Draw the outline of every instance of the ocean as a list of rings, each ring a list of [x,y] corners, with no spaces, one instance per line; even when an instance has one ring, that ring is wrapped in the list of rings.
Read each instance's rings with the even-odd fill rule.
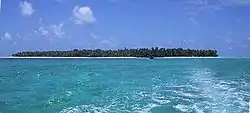
[[[0,59],[0,113],[249,113],[250,89],[250,59],[246,58],[181,58],[173,59],[156,59],[152,60],[146,59]]]

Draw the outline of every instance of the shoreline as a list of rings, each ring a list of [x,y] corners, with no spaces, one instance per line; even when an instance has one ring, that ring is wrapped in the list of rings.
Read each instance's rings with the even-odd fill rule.
[[[0,57],[0,59],[149,59],[146,57]],[[211,59],[226,58],[246,58],[244,57],[155,57],[155,59]]]

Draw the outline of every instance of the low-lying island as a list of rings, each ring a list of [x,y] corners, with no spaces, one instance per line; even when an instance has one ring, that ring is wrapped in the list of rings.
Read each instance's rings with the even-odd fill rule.
[[[65,51],[29,51],[19,52],[11,55],[14,57],[140,57],[152,59],[156,57],[218,57],[217,51],[215,50],[201,50],[189,49],[175,48],[171,49],[161,48],[156,47],[154,48],[150,48],[152,49],[146,48],[126,49],[110,50],[103,50],[99,49],[91,50],[83,49],[81,50],[77,49]]]

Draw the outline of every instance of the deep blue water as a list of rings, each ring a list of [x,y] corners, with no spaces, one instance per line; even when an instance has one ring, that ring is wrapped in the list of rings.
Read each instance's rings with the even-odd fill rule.
[[[248,113],[250,96],[250,59],[229,59],[217,58],[215,59],[158,59],[154,60],[142,59],[0,59],[0,113],[94,113],[146,113],[150,112],[155,113],[243,113]]]

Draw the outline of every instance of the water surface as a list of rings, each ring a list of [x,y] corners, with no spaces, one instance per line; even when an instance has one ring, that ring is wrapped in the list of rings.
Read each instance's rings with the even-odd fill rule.
[[[0,113],[83,113],[87,112],[92,113],[145,113],[149,112],[154,113],[248,113],[250,96],[250,59],[245,58],[231,59],[215,58],[217,59],[158,59],[154,60],[142,59],[0,59]]]

